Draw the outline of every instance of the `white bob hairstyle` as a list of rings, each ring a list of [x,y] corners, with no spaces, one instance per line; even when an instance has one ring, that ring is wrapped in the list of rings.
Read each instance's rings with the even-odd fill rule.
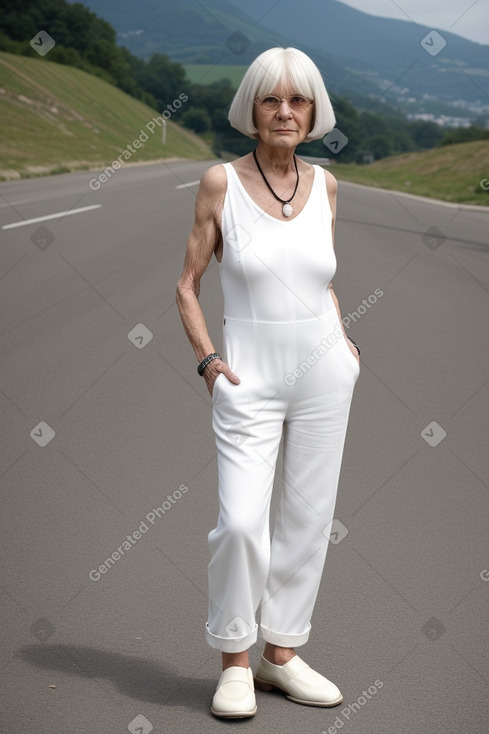
[[[321,138],[333,129],[336,121],[333,109],[324,83],[318,68],[308,56],[298,49],[291,47],[286,48],[276,47],[267,50],[258,56],[249,67],[234,97],[227,116],[231,126],[250,137],[257,138],[258,131],[253,122],[254,99],[272,93],[279,84],[290,84],[293,92],[303,95],[314,100],[312,128],[303,142],[308,142]]]

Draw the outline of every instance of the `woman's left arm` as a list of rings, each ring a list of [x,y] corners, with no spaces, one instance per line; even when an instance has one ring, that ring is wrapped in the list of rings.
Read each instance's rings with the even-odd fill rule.
[[[325,170],[326,185],[328,197],[332,213],[332,234],[333,248],[334,246],[335,229],[336,217],[337,189],[337,182],[334,176],[329,171]],[[329,286],[334,304],[336,308],[341,326],[349,347],[352,352],[359,362],[359,351],[353,344],[346,333],[342,319],[338,300],[332,286],[332,282],[330,282]]]

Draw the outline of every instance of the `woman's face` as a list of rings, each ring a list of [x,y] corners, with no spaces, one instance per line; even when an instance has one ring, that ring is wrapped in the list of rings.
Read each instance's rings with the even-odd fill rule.
[[[294,148],[305,139],[311,130],[314,111],[314,103],[310,104],[306,110],[302,111],[291,109],[289,102],[290,97],[296,95],[305,96],[289,85],[277,84],[270,94],[281,99],[279,108],[275,111],[264,111],[255,101],[254,106],[253,120],[258,131],[258,139],[271,146],[282,148]]]

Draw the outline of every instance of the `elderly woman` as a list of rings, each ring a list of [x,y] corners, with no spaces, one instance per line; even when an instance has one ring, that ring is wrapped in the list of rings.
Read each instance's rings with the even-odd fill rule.
[[[209,605],[206,638],[209,645],[222,652],[222,671],[210,710],[216,717],[247,718],[256,714],[255,687],[263,691],[280,690],[296,703],[314,706],[336,706],[343,698],[336,685],[307,665],[293,650],[309,641],[311,618],[324,565],[335,503],[352,393],[359,374],[359,349],[346,335],[331,282],[337,266],[333,243],[336,203],[336,181],[329,172],[295,157],[296,145],[323,137],[335,124],[334,112],[319,71],[309,57],[295,48],[272,48],[258,56],[246,72],[229,110],[230,125],[258,141],[255,150],[231,163],[212,165],[203,175],[196,199],[195,222],[189,238],[183,272],[177,287],[177,301],[182,321],[212,399],[212,420],[217,449],[220,512],[216,528],[209,533]],[[214,254],[219,263],[224,300],[222,355],[216,352],[199,303],[200,280]],[[283,487],[271,538],[269,523],[270,502],[278,451],[283,436]],[[257,640],[259,632],[266,645],[254,679],[246,650]],[[260,625],[254,618],[260,610]]]

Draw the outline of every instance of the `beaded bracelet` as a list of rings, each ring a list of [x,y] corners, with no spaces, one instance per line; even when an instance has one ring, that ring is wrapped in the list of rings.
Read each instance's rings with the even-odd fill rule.
[[[207,355],[198,366],[197,369],[199,375],[202,376],[205,369],[208,364],[213,360],[217,358],[217,359],[221,359],[221,355],[217,353],[214,353]]]
[[[348,335],[348,338],[358,351],[358,355],[360,356],[360,349],[357,343],[352,339]]]

